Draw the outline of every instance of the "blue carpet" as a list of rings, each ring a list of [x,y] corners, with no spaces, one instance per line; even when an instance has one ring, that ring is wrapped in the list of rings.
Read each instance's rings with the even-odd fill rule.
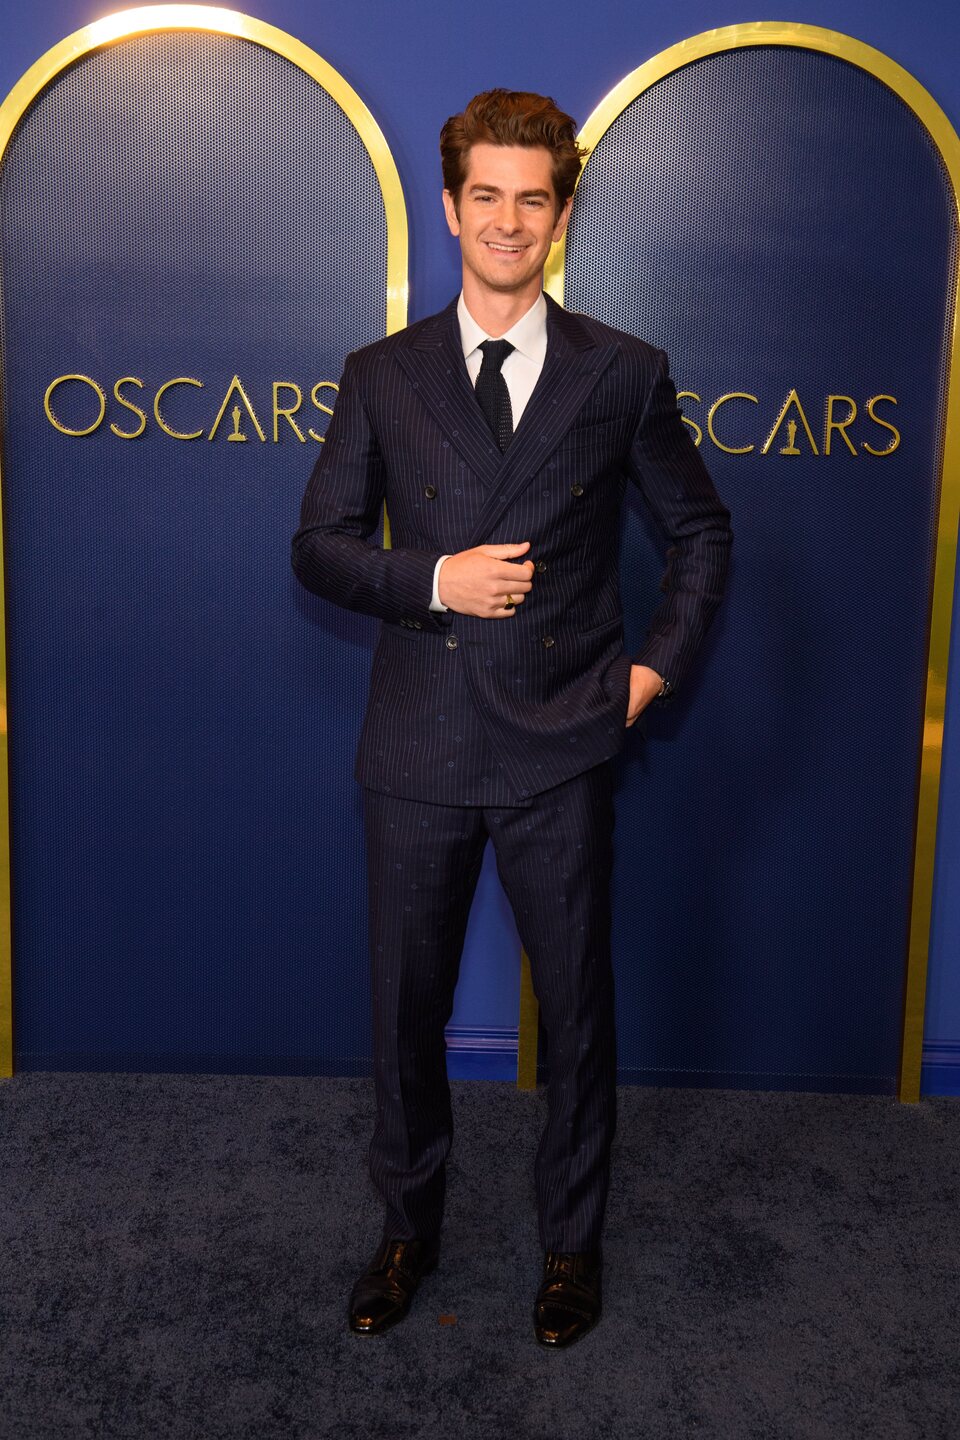
[[[0,1083],[0,1435],[6,1440],[307,1440],[313,1437],[660,1440],[954,1440],[959,1412],[960,1105],[945,1099],[910,1107],[871,1097],[623,1089],[606,1236],[606,1311],[599,1327],[570,1352],[546,1353],[534,1343],[530,1314],[539,1268],[531,1170],[545,1099],[495,1082],[454,1082],[455,1139],[442,1258],[402,1326],[378,1340],[352,1336],[345,1327],[345,1296],[379,1236],[380,1212],[364,1168],[374,1100],[369,1081],[215,1076],[26,1074]]]

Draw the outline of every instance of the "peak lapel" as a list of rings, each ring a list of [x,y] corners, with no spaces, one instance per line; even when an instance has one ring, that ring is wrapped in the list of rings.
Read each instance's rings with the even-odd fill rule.
[[[493,487],[482,509],[469,542],[471,546],[483,543],[490,529],[506,511],[561,442],[617,351],[617,341],[598,345],[576,315],[565,311],[548,297],[548,344],[543,370],[510,444],[494,477]]]
[[[451,442],[487,487],[494,488],[504,460],[494,441],[469,379],[462,351],[455,300],[451,305],[418,328],[408,345],[398,350],[398,359],[410,378],[411,387],[422,401]]]

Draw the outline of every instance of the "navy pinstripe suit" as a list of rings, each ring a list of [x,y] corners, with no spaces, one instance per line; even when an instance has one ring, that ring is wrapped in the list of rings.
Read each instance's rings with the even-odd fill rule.
[[[348,356],[326,441],[308,484],[293,548],[294,570],[307,588],[338,604],[382,619],[355,772],[365,789],[378,1117],[371,1148],[371,1173],[386,1205],[385,1236],[429,1238],[439,1230],[451,1127],[443,1045],[469,909],[488,835],[527,951],[550,1045],[549,1117],[535,1167],[543,1248],[583,1251],[599,1244],[615,1115],[615,1063],[608,889],[613,821],[609,760],[623,745],[631,664],[647,664],[678,687],[722,595],[731,535],[728,518],[679,413],[664,354],[641,341],[547,301],[547,359],[506,453],[495,444],[466,373],[455,306]],[[430,611],[434,567],[441,553],[530,539],[533,589],[508,620]],[[670,543],[670,564],[645,643],[634,657],[624,652],[618,571],[620,509],[628,479],[638,486]],[[393,548],[370,545],[386,500]]]

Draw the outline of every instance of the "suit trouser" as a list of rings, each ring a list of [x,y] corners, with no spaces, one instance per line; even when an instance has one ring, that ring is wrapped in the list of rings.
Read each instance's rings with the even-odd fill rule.
[[[451,1014],[466,926],[487,839],[493,839],[498,872],[527,954],[549,1047],[548,1117],[536,1157],[535,1179],[542,1248],[572,1252],[599,1246],[609,1178],[609,1158],[616,1120],[616,1064],[609,894],[613,825],[612,766],[606,762],[536,797],[529,807],[449,807],[364,790],[369,882],[377,1117],[370,1149],[370,1174],[385,1204],[384,1236],[392,1238],[431,1238],[439,1232],[443,1215],[446,1158],[453,1138],[444,1031]]]

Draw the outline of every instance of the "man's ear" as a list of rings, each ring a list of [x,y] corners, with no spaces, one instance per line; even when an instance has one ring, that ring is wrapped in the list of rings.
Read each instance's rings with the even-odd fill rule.
[[[442,195],[445,212],[449,230],[454,237],[458,237],[460,233],[460,226],[456,203],[452,194],[444,188]]]
[[[565,203],[557,219],[553,232],[552,238],[554,243],[558,242],[563,235],[567,226],[572,206],[573,197],[570,195]]]

